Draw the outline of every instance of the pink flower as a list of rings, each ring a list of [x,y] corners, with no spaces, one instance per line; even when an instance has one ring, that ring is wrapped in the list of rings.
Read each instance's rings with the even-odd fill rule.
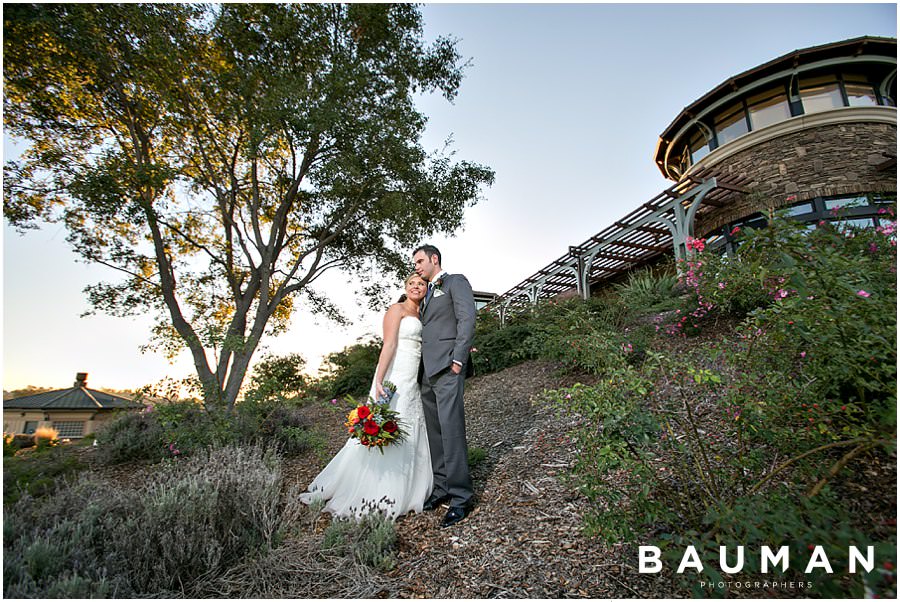
[[[896,222],[885,222],[884,224],[876,228],[876,231],[884,235],[889,236],[896,232]]]
[[[721,289],[725,289],[726,287],[726,286],[725,282],[719,282],[718,284],[718,288]]]
[[[739,226],[735,226],[731,231],[731,236],[734,236],[741,231],[741,228]]]
[[[859,290],[856,294],[861,297],[866,298],[870,297],[870,293],[869,293],[864,290]]]
[[[803,358],[807,357],[806,356],[806,352],[804,351],[800,353],[800,357]]]
[[[705,247],[705,243],[702,239],[698,239],[690,237],[688,237],[686,241],[686,247],[690,250],[694,250],[698,252],[702,252]]]
[[[339,401],[335,398],[334,398],[329,402],[333,405],[336,405],[338,402]]]
[[[785,200],[788,202],[794,201],[798,198],[797,197],[796,195],[788,195]]]
[[[774,297],[777,301],[778,300],[785,298],[788,296],[788,292],[783,289],[779,289],[775,292]]]

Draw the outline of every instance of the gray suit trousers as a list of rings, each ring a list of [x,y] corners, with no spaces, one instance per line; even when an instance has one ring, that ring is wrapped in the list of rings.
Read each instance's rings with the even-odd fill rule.
[[[431,377],[423,374],[421,391],[434,476],[433,493],[437,495],[449,494],[451,498],[450,502],[451,506],[462,506],[468,503],[474,494],[468,468],[468,454],[465,425],[463,395],[465,379],[463,374],[456,375],[448,368]]]

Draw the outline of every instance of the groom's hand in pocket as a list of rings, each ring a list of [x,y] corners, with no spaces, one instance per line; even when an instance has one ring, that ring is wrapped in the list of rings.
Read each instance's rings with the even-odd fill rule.
[[[462,370],[462,366],[458,363],[454,361],[454,362],[451,363],[451,369],[454,374],[460,374]]]

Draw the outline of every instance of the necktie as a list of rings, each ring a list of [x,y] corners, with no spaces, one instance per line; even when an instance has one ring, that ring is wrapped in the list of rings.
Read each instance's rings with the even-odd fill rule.
[[[421,305],[420,314],[424,314],[427,305],[431,298],[434,287],[433,282],[428,282],[428,289],[425,297]]]

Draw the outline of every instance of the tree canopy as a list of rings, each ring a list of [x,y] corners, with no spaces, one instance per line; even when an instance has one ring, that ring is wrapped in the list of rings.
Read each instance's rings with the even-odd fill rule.
[[[460,228],[465,208],[479,200],[482,187],[493,182],[493,171],[443,151],[427,153],[420,142],[427,118],[414,107],[415,94],[439,93],[451,101],[458,91],[464,66],[453,39],[443,37],[426,44],[419,9],[409,4],[16,4],[4,6],[4,109],[7,132],[30,143],[20,159],[4,166],[4,213],[11,224],[24,231],[43,220],[65,222],[69,241],[84,260],[115,268],[122,277],[86,288],[92,307],[116,315],[155,314],[154,342],[172,354],[187,346],[208,403],[232,408],[261,337],[285,329],[298,298],[314,310],[335,314],[334,307],[309,286],[327,270],[340,267],[365,279],[373,273],[399,275],[409,269],[409,251],[423,239]]]

